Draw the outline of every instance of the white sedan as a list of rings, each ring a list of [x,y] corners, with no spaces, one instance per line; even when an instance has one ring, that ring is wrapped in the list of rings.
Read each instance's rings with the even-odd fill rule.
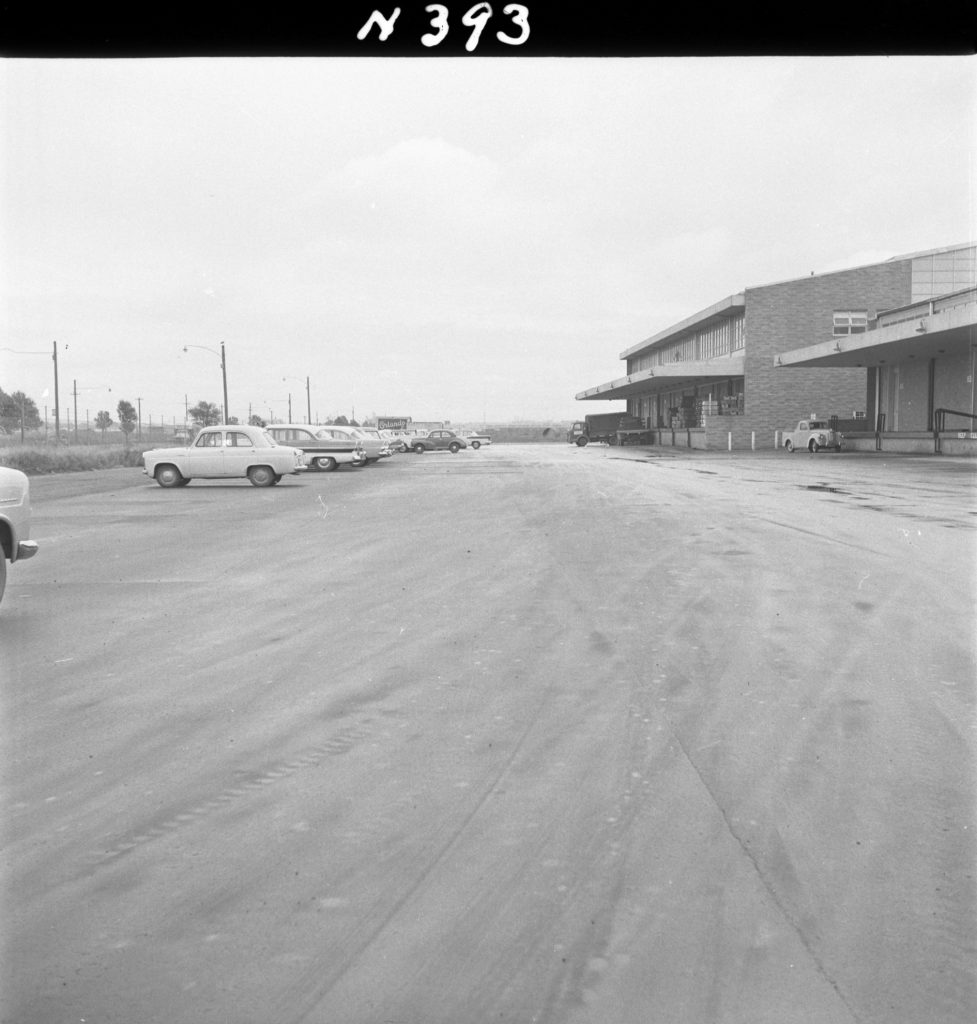
[[[29,479],[22,471],[7,467],[0,467],[0,600],[2,598],[6,582],[8,561],[12,563],[26,560],[34,556],[38,549],[37,543],[30,540],[31,513]]]
[[[205,427],[189,447],[146,450],[143,456],[144,472],[165,488],[185,486],[193,479],[247,478],[255,487],[275,486],[284,476],[304,472],[308,467],[307,458],[299,448],[278,444],[263,428],[237,424]]]
[[[474,432],[468,432],[461,435],[471,448],[477,449],[483,445],[489,445],[493,442],[491,436]]]

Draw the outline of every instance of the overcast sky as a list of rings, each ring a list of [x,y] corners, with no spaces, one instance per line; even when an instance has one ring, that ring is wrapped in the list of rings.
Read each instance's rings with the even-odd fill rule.
[[[0,354],[0,388],[23,391],[53,412],[52,342],[58,341],[62,418],[77,381],[79,418],[141,397],[143,419],[183,422],[184,400],[222,402],[219,347],[226,344],[230,413],[285,419],[291,391],[294,419],[305,420],[305,377],[310,379],[313,417],[395,415],[463,422],[570,419],[599,408],[574,401],[575,393],[623,374],[622,350],[743,288],[972,240],[976,228],[977,66],[973,57],[408,59],[302,58],[2,60],[2,343]]]

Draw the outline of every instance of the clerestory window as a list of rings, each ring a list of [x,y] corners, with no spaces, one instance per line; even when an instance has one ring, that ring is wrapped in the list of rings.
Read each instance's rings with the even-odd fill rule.
[[[866,332],[868,318],[866,310],[859,311],[843,310],[834,312],[833,319],[833,336],[840,336],[857,334]]]

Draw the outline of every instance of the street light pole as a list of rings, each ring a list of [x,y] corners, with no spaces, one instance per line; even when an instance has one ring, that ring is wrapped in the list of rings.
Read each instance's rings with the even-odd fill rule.
[[[53,341],[54,380],[55,431],[56,437],[55,442],[58,446],[60,443],[60,416],[59,395],[58,372],[57,342]]]
[[[223,386],[224,408],[224,423],[227,424],[229,420],[227,382],[226,362],[225,345],[223,341],[221,343],[221,363]]]
[[[223,423],[226,425],[229,419],[226,362],[225,344],[222,340],[219,354],[216,350],[206,346],[196,345],[183,345],[183,351],[186,352],[190,347],[199,348],[213,353],[219,355],[221,364],[223,391],[223,409],[222,413]]]

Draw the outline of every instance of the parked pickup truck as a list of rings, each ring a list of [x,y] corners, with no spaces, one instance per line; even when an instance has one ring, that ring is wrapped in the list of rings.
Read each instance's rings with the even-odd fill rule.
[[[333,471],[341,465],[365,466],[367,462],[367,455],[361,444],[354,438],[339,439],[325,433],[318,426],[294,424],[272,424],[264,429],[279,443],[299,448],[308,456],[310,468],[323,471]]]
[[[833,429],[829,420],[812,418],[799,421],[795,430],[783,432],[783,446],[788,452],[792,452],[796,449],[807,449],[810,453],[815,453],[824,448],[830,448],[838,452],[842,450],[843,435],[838,431]]]

